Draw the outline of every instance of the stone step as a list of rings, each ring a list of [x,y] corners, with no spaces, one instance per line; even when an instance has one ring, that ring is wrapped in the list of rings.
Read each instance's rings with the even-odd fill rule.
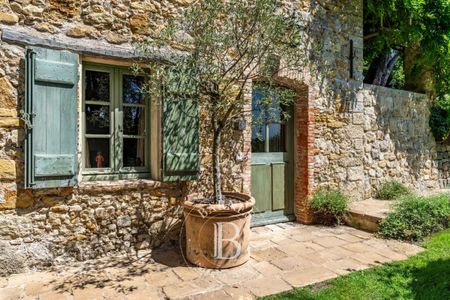
[[[393,201],[380,200],[372,199],[361,201],[357,201],[350,203],[349,207],[349,211],[345,219],[346,224],[354,228],[370,232],[374,232],[378,231],[379,226],[379,222],[390,212]]]

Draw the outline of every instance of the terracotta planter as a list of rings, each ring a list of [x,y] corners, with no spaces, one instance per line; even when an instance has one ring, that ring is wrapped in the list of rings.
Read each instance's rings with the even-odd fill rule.
[[[192,263],[201,267],[218,269],[235,267],[243,264],[248,261],[250,255],[248,247],[249,242],[251,214],[255,200],[251,196],[239,193],[230,193],[224,192],[223,195],[232,197],[241,201],[230,206],[214,204],[195,204],[191,201],[187,201],[183,204],[184,208],[184,213],[186,233],[186,258]]]

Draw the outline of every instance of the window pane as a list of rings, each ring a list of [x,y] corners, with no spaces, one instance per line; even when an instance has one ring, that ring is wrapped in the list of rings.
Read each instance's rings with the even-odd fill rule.
[[[266,131],[266,127],[265,125],[262,125],[258,126],[253,126],[252,131],[252,152],[255,153],[261,152],[265,152]]]
[[[252,118],[253,124],[257,126],[261,125],[266,122],[266,115],[265,110],[266,112],[266,107],[265,103],[261,102],[264,95],[258,90],[253,90],[252,97]]]
[[[101,105],[89,105],[89,104],[85,106],[86,124],[86,134],[110,134],[110,121],[109,106]]]
[[[141,167],[145,166],[145,139],[125,138],[123,140],[123,167]]]
[[[143,87],[144,81],[144,77],[141,76],[123,75],[123,101],[124,103],[133,104],[145,104],[145,98],[143,93],[141,93],[141,88]]]
[[[124,127],[123,133],[126,135],[141,135],[141,136],[145,134],[145,109],[138,107],[123,107],[123,129]]]
[[[86,168],[110,168],[110,140],[106,138],[87,138],[86,149]]]
[[[267,109],[266,115],[267,123],[279,123],[283,121],[283,118],[282,113],[283,109],[280,104],[276,97],[274,97],[273,99],[272,97],[271,105]]]
[[[265,117],[265,113],[264,104],[260,102],[263,95],[259,90],[254,90],[252,96],[252,152],[265,152],[266,128],[265,124],[266,122]]]
[[[281,124],[269,124],[269,152],[285,152],[285,125]]]
[[[86,70],[85,95],[85,101],[99,101],[110,102],[110,74],[105,72],[94,71]]]

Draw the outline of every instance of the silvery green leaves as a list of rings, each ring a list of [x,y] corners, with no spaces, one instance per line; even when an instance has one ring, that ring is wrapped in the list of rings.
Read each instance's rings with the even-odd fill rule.
[[[147,66],[150,74],[149,91],[157,91],[161,84],[167,89],[177,94],[197,95],[197,99],[201,108],[209,113],[211,119],[209,131],[214,137],[213,154],[214,189],[216,196],[220,196],[220,167],[219,148],[221,144],[221,137],[224,130],[232,130],[234,120],[252,112],[243,110],[250,100],[245,97],[252,82],[264,82],[262,89],[273,89],[266,96],[260,99],[264,114],[262,114],[262,122],[279,123],[287,119],[287,110],[281,109],[293,101],[293,94],[278,88],[275,83],[278,72],[282,69],[299,71],[303,69],[307,58],[302,44],[302,22],[292,8],[286,9],[286,3],[274,0],[203,0],[195,3],[188,7],[181,18],[170,20],[167,26],[148,42],[140,45],[140,50],[144,52],[149,49],[172,47],[184,52],[164,66],[157,62],[152,62]]]
[[[290,89],[278,86],[267,84],[258,84],[254,89],[253,94],[255,99],[257,103],[257,109],[264,111],[263,115],[266,122],[271,123],[284,123],[290,116],[284,108],[289,106],[294,102],[295,93]]]
[[[273,86],[265,84],[260,84],[253,87],[252,100],[252,153],[267,152],[286,152],[286,133],[288,121],[292,113],[292,104],[294,100],[294,92],[289,89],[277,86]]]

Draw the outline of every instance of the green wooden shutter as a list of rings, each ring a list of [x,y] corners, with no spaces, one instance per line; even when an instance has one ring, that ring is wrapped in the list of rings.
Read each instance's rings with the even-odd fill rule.
[[[70,52],[34,47],[27,49],[26,64],[26,101],[23,115],[25,119],[29,118],[31,125],[26,127],[25,152],[25,186],[33,188],[45,188],[75,186],[78,172],[77,150],[77,94],[78,72],[78,55]]]
[[[198,102],[195,93],[185,94],[180,94],[175,86],[169,87],[164,87],[163,106],[162,146],[163,152],[163,181],[193,180],[198,179],[199,171],[199,113]]]

